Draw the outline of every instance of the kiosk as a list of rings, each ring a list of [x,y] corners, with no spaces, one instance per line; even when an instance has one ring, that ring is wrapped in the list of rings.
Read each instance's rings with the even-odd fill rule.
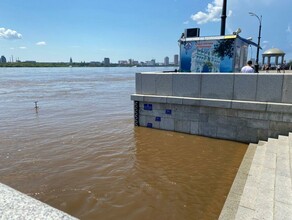
[[[241,68],[246,64],[248,55],[248,49],[249,45],[258,46],[257,44],[247,39],[243,38],[236,34],[234,35],[217,36],[199,37],[190,37],[187,35],[183,34],[179,40],[180,52],[180,71],[183,72],[240,72]]]

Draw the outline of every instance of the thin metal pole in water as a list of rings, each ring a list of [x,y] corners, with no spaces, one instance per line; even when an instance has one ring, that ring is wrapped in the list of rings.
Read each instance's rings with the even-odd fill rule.
[[[39,107],[37,103],[39,102],[37,101],[33,102],[35,103],[35,110],[37,114],[38,112]]]

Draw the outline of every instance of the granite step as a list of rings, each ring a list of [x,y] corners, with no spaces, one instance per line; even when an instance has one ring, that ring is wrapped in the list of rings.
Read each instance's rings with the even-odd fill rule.
[[[257,198],[259,194],[259,191],[263,167],[265,162],[265,157],[267,146],[267,142],[261,141],[259,141],[253,160],[251,165],[243,192],[241,196],[240,201],[236,215],[235,219],[252,219],[255,217],[256,213],[256,208]]]
[[[292,219],[292,195],[291,172],[291,159],[290,155],[291,149],[291,138],[286,136],[279,136],[278,145],[277,156],[276,173],[275,186],[274,215],[274,219]]]
[[[236,214],[238,209],[241,196],[243,192],[246,181],[253,159],[255,152],[257,148],[257,144],[249,144],[249,145],[246,152],[241,164],[238,170],[237,174],[233,183],[230,190],[223,208],[220,214],[219,219],[220,220],[226,220],[235,219]]]
[[[255,220],[264,219],[292,219],[292,146],[292,133],[289,133],[289,136],[284,136],[280,135],[277,139],[269,138],[267,142],[260,141],[257,145],[248,145],[254,148],[254,155],[250,161],[249,166],[243,164],[246,163],[245,157],[240,167],[222,211],[219,219],[251,219]],[[243,172],[247,173],[245,178],[238,178]],[[249,167],[242,170],[242,167]],[[242,186],[241,188],[237,187],[238,185]]]

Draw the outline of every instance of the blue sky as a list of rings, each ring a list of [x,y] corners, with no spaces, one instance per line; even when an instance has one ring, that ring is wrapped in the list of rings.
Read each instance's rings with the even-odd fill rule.
[[[136,60],[143,61],[154,59],[161,63],[166,55],[173,61],[173,54],[179,54],[178,39],[185,28],[199,27],[201,31],[201,36],[220,35],[220,22],[222,0],[99,0],[2,0],[0,4],[1,11],[0,16],[0,55],[5,55],[8,61],[12,56],[21,60],[52,61],[69,61],[71,56],[75,62],[86,61],[102,61],[104,57],[110,57],[111,61],[126,60],[131,58]],[[262,36],[261,43],[264,50],[275,47],[281,49],[285,52],[287,61],[292,59],[292,19],[291,12],[292,0],[227,0],[228,12],[226,34],[230,34],[240,26],[241,30],[240,37],[253,37],[253,41],[257,42],[259,21],[255,17],[249,16],[248,12],[253,12],[263,16],[262,27]],[[255,58],[256,50],[255,48],[250,53]]]

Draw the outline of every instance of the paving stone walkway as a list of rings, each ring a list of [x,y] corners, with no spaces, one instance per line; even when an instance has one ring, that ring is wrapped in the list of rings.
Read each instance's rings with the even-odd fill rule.
[[[269,138],[267,142],[261,141],[257,144],[250,144],[237,174],[219,218],[220,220],[231,219],[265,219],[284,220],[292,219],[292,186],[291,182],[292,172],[292,133],[287,136],[279,136],[278,139],[273,139]]]

